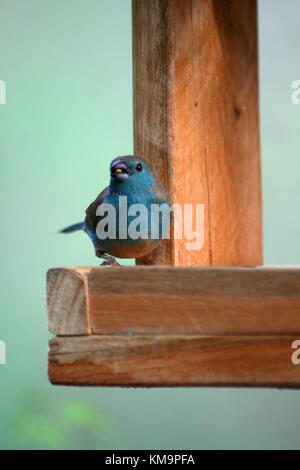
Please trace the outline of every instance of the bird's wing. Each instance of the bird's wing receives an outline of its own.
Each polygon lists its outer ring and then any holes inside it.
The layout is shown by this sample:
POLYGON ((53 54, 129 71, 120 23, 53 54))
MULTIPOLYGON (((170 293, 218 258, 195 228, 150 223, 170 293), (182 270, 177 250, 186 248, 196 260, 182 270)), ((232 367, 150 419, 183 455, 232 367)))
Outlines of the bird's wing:
POLYGON ((105 200, 109 190, 108 186, 106 189, 102 191, 93 203, 87 208, 85 221, 84 223, 86 228, 93 231, 96 231, 96 228, 99 221, 99 216, 96 216, 96 213, 97 209, 105 200))
POLYGON ((165 202, 169 203, 169 198, 167 193, 164 189, 161 184, 156 184, 155 191, 154 189, 155 197, 155 201, 157 201, 159 203, 165 203, 165 202))

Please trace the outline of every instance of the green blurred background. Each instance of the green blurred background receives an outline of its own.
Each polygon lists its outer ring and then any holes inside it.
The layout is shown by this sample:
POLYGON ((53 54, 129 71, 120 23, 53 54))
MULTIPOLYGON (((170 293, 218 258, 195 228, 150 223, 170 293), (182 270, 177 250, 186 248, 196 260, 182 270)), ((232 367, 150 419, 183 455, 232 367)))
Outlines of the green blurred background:
MULTIPOLYGON (((131 153, 133 149, 132 118, 131 6, 128 0, 0 0, 0 77, 7 85, 7 104, 0 106, 1 257, 0 338, 7 344, 7 366, 0 366, 0 449, 77 448, 185 449, 276 448, 300 448, 300 392, 269 390, 219 390, 196 389, 138 390, 54 388, 47 381, 47 341, 45 295, 45 274, 48 268, 56 266, 97 264, 90 242, 83 233, 65 237, 57 235, 57 230, 67 224, 81 220, 85 208, 108 182, 108 163, 117 155, 131 153)), ((299 235, 300 107, 291 103, 291 83, 299 78, 300 0, 261 0, 259 10, 260 20, 260 73, 264 218, 265 264, 290 265, 300 264, 299 235)))

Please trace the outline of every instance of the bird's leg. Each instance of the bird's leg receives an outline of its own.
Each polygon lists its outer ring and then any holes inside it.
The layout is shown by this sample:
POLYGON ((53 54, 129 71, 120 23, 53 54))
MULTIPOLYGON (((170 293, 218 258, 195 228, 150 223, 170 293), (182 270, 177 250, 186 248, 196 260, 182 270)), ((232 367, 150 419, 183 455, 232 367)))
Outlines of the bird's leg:
POLYGON ((104 259, 104 260, 100 266, 104 267, 107 266, 121 266, 116 260, 116 259, 111 256, 108 255, 104 253, 97 251, 96 252, 96 256, 99 258, 104 259))

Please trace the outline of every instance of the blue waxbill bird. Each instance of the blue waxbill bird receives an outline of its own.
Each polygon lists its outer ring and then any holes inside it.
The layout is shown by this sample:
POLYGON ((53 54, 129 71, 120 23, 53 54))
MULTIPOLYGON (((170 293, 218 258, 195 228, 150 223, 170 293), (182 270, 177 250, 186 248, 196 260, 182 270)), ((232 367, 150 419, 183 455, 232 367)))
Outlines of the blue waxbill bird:
MULTIPOLYGON (((108 266, 119 265, 114 258, 139 258, 149 254, 155 249, 166 234, 166 227, 162 225, 162 215, 159 216, 157 227, 153 227, 154 221, 151 217, 151 208, 153 204, 169 209, 171 205, 159 179, 149 162, 144 158, 136 156, 123 156, 113 160, 110 166, 111 179, 110 184, 87 209, 85 221, 66 228, 60 233, 70 233, 77 230, 84 230, 93 242, 96 256, 105 260, 101 266, 108 266), (147 215, 143 212, 141 223, 145 222, 148 230, 148 236, 131 237, 128 229, 126 236, 120 234, 120 227, 123 221, 129 227, 135 217, 121 209, 120 197, 127 196, 128 211, 133 204, 142 204, 147 210, 147 215), (99 227, 99 222, 104 219, 104 213, 97 215, 102 208, 105 213, 103 204, 114 206, 116 217, 115 237, 109 237, 103 227, 99 227)), ((170 225, 167 225, 167 232, 169 232, 170 225)))

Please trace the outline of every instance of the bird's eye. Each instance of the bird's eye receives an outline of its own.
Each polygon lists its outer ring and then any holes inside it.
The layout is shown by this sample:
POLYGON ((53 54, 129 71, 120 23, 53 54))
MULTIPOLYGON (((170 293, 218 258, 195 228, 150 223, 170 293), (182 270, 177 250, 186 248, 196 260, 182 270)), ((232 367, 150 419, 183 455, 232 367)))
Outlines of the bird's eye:
POLYGON ((142 172, 143 168, 142 164, 140 163, 136 166, 136 170, 139 172, 142 172))

